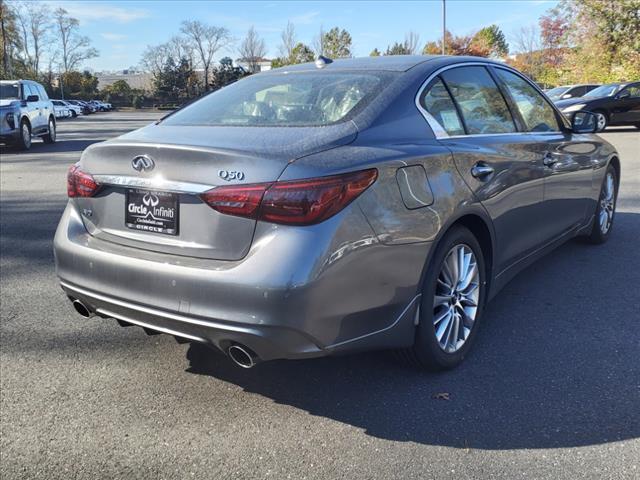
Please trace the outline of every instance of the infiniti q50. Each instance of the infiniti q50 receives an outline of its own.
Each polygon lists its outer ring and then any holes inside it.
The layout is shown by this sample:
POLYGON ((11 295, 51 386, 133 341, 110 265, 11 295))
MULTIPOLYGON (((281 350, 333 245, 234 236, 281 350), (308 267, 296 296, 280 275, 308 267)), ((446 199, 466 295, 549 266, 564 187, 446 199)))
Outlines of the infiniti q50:
POLYGON ((621 161, 613 147, 596 135, 596 116, 582 111, 568 121, 529 78, 502 64, 474 57, 392 56, 376 58, 336 60, 321 58, 315 63, 290 66, 251 76, 208 95, 146 127, 88 148, 68 173, 68 203, 55 236, 56 269, 62 287, 82 317, 114 318, 123 326, 138 325, 148 333, 167 333, 181 340, 208 343, 245 368, 269 359, 314 357, 369 349, 398 349, 416 366, 433 369, 453 368, 467 355, 481 326, 485 305, 516 273, 553 248, 576 236, 601 244, 612 232, 621 161))

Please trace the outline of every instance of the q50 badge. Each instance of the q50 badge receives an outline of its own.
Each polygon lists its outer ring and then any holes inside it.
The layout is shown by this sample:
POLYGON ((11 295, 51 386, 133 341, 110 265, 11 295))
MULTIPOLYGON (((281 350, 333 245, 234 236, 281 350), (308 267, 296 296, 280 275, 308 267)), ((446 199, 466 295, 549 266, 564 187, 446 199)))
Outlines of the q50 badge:
POLYGON ((236 180, 240 181, 244 180, 245 176, 244 172, 239 171, 235 171, 219 170, 218 174, 220 178, 226 181, 231 181, 236 180))

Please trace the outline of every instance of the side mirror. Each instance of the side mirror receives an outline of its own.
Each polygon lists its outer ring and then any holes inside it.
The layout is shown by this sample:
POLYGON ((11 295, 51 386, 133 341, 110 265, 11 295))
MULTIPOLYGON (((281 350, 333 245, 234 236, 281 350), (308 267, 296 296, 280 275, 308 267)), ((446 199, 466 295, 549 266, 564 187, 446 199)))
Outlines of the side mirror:
POLYGON ((626 90, 621 92, 617 95, 617 99, 619 100, 630 97, 630 93, 629 90, 626 90))
POLYGON ((586 111, 578 111, 573 115, 571 124, 573 133, 595 133, 597 130, 597 119, 596 115, 590 112, 586 111))
POLYGON ((39 100, 39 96, 37 95, 29 95, 26 100, 28 103, 33 102, 38 102, 39 100))

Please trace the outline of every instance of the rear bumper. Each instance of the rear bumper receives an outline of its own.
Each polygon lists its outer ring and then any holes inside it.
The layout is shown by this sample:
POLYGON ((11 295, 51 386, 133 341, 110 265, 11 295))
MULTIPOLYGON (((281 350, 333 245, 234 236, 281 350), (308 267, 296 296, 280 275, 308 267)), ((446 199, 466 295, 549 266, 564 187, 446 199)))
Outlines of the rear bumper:
POLYGON ((415 312, 418 304, 420 276, 430 248, 428 243, 389 246, 379 245, 358 208, 354 206, 318 226, 286 229, 257 225, 253 246, 245 258, 239 261, 222 261, 184 257, 140 250, 97 239, 88 234, 76 209, 70 203, 62 216, 54 242, 57 274, 67 295, 81 300, 100 316, 114 318, 153 330, 211 344, 224 351, 235 342, 250 348, 263 360, 320 356, 345 351, 409 346, 413 341, 415 312), (346 235, 357 239, 346 243, 346 235))

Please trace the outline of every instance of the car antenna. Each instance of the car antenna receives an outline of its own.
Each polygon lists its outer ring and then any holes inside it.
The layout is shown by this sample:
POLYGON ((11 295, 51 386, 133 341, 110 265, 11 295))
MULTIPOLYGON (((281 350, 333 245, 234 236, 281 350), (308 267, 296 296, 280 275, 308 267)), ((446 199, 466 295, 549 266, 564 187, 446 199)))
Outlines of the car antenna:
POLYGON ((324 55, 320 55, 316 58, 315 63, 316 67, 320 69, 333 62, 331 58, 323 56, 324 55))

